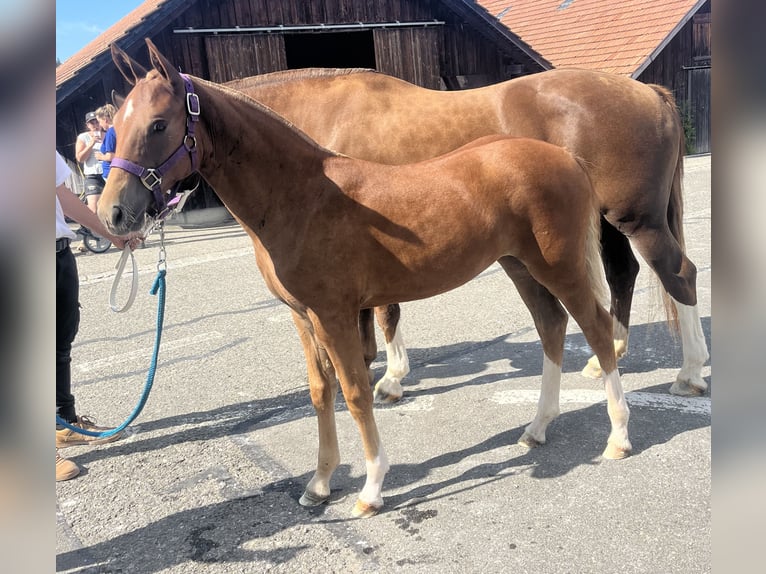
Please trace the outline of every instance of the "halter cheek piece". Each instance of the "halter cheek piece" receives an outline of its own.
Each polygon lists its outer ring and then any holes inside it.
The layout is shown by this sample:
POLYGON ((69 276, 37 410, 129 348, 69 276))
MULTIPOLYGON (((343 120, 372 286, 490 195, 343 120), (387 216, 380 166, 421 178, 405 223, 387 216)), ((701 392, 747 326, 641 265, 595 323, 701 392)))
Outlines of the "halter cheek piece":
POLYGON ((197 143, 194 133, 195 122, 199 121, 200 109, 198 96, 194 91, 190 78, 185 74, 180 74, 184 82, 186 94, 186 107, 187 111, 186 126, 186 133, 181 144, 171 156, 157 168, 146 168, 128 160, 116 157, 111 161, 111 167, 121 169, 139 177, 144 186, 153 193, 158 213, 157 218, 161 219, 168 215, 181 199, 179 194, 180 182, 166 194, 161 189, 163 175, 188 153, 191 159, 193 173, 198 170, 197 143))

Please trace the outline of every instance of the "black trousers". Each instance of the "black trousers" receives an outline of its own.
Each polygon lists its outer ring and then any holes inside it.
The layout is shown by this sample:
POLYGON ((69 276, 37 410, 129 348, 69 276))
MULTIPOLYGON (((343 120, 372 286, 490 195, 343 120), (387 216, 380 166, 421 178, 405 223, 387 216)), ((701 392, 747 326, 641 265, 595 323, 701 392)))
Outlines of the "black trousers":
POLYGON ((71 392, 71 354, 72 344, 78 331, 80 319, 79 290, 79 279, 76 261, 69 246, 56 253, 56 410, 60 417, 68 422, 76 421, 75 400, 71 392))

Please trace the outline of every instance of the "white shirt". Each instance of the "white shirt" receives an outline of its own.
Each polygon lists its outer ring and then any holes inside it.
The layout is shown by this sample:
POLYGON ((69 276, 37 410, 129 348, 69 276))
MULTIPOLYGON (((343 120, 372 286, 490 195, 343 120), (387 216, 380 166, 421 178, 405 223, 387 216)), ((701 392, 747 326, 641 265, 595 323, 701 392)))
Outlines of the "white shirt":
MULTIPOLYGON (((102 165, 101 161, 97 160, 95 154, 96 151, 100 151, 101 143, 97 141, 92 148, 89 155, 82 164, 83 173, 86 175, 98 175, 102 174, 102 165)), ((78 135, 77 139, 84 142, 87 147, 94 138, 90 132, 83 132, 78 135)))
MULTIPOLYGON (((63 238, 76 239, 76 234, 71 230, 66 222, 61 205, 56 195, 56 239, 63 238)), ((71 170, 60 154, 56 150, 56 187, 62 185, 71 174, 71 170)))

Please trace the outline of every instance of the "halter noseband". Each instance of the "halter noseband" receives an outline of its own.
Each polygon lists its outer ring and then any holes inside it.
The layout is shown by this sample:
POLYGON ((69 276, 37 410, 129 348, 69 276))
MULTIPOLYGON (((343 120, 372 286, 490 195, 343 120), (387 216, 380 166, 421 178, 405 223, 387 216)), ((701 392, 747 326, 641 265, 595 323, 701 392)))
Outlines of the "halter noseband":
POLYGON ((177 196, 180 183, 168 192, 167 199, 161 188, 163 175, 188 153, 191 158, 192 172, 198 171, 197 142, 194 132, 195 122, 199 121, 200 110, 199 99, 193 88, 190 78, 185 74, 179 74, 184 82, 186 94, 186 133, 181 144, 169 158, 157 168, 146 168, 126 159, 114 157, 111 163, 112 168, 118 168, 137 176, 145 187, 153 193, 159 218, 164 218, 181 198, 177 196))

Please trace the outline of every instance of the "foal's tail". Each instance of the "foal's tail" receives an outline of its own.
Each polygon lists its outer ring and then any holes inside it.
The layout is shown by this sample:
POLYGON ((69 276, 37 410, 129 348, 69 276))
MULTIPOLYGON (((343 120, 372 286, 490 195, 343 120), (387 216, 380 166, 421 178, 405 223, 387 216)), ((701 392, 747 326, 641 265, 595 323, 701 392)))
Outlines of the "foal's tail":
MULTIPOLYGON (((601 219, 599 207, 595 191, 591 191, 591 208, 586 237, 585 255, 586 259, 586 270, 593 293, 599 303, 608 310, 610 305, 610 296, 606 281, 601 253, 601 219)), ((593 187, 586 161, 579 157, 575 157, 588 178, 591 190, 593 187)))
MULTIPOLYGON (((683 224, 683 192, 681 183, 683 174, 683 160, 686 149, 685 138, 680 115, 676 102, 670 90, 661 85, 649 84, 652 89, 659 95, 677 128, 678 138, 677 147, 678 151, 671 186, 667 210, 667 220, 670 231, 680 248, 681 252, 685 254, 685 242, 683 224)), ((679 328, 677 310, 670 296, 665 289, 661 289, 663 303, 666 313, 668 323, 672 330, 678 332, 679 328)))

